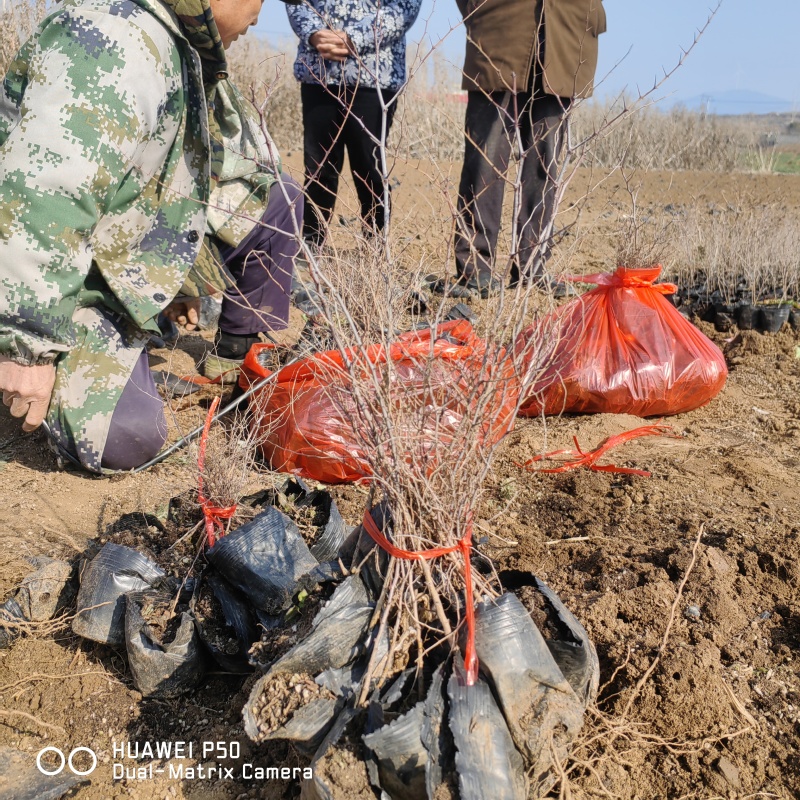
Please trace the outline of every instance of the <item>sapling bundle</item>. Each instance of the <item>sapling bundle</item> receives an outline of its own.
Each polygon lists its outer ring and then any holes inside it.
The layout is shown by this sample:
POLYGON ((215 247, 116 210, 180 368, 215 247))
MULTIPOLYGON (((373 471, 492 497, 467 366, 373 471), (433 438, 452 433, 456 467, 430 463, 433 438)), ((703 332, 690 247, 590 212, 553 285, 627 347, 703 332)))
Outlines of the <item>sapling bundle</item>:
MULTIPOLYGON (((481 519, 486 477, 503 435, 512 427, 523 391, 545 367, 555 345, 543 328, 520 349, 508 348, 525 322, 538 316, 542 296, 529 286, 509 289, 483 307, 474 327, 467 321, 445 322, 448 301, 430 301, 424 319, 398 286, 391 270, 380 270, 388 254, 377 242, 363 241, 358 248, 358 262, 383 281, 361 280, 355 293, 350 279, 340 292, 335 273, 318 274, 321 314, 336 351, 312 356, 305 365, 290 368, 264 389, 253 409, 255 419, 267 417, 272 432, 291 419, 303 434, 281 442, 280 456, 303 475, 315 458, 352 467, 351 477, 370 482, 369 499, 362 523, 338 554, 338 563, 349 575, 315 619, 310 633, 287 653, 272 661, 252 692, 244 713, 247 732, 257 741, 283 737, 322 760, 349 722, 351 732, 363 734, 372 782, 397 797, 431 796, 442 775, 457 768, 463 797, 490 790, 491 775, 513 768, 506 797, 523 797, 530 786, 541 792, 552 784, 551 764, 562 761, 581 722, 589 685, 596 684, 596 658, 583 628, 559 623, 564 646, 580 653, 580 679, 572 686, 566 660, 554 654, 519 601, 505 591, 489 559, 480 554, 479 543, 486 535, 481 519), (288 721, 276 711, 285 696, 308 698, 288 721), (486 740, 470 731, 488 703, 494 703, 486 740), (486 763, 474 764, 466 754, 476 749, 486 754, 486 763), (525 685, 518 698, 512 701, 509 686, 525 685), (316 436, 328 436, 327 457, 316 436), (502 664, 492 659, 504 644, 502 664), (311 691, 309 679, 327 691, 311 691)), ((307 786, 308 797, 326 796, 327 788, 313 781, 307 786)))

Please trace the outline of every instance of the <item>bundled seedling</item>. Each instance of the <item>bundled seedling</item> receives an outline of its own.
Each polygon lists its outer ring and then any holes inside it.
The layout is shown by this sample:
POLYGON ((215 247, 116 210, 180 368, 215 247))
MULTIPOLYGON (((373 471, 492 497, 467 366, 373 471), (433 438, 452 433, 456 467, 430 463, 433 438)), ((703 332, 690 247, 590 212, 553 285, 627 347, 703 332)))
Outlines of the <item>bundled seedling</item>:
MULTIPOLYGON (((404 257, 401 219, 394 218, 392 231, 340 230, 323 254, 305 250, 310 278, 318 297, 317 325, 334 348, 283 370, 259 393, 252 413, 267 426, 264 448, 275 467, 309 472, 326 459, 348 479, 367 479, 372 487, 362 526, 338 556, 349 575, 317 617, 306 638, 271 662, 245 708, 245 728, 254 739, 289 738, 321 760, 349 720, 369 706, 371 718, 359 716, 375 785, 424 781, 425 762, 433 766, 428 793, 435 791, 437 773, 455 757, 441 742, 453 732, 464 798, 473 784, 485 786, 489 773, 470 761, 474 748, 488 748, 490 759, 510 770, 507 785, 497 796, 521 797, 529 782, 541 792, 550 784, 551 762, 564 758, 595 682, 596 659, 584 630, 543 586, 563 644, 579 654, 577 672, 551 653, 527 610, 502 586, 490 561, 480 554, 485 480, 503 435, 512 427, 522 397, 546 365, 557 344, 542 325, 515 347, 524 328, 553 306, 553 299, 539 287, 521 283, 464 312, 452 310, 453 300, 436 298, 420 287, 420 269, 404 257), (304 694, 309 700, 287 721, 275 714, 274 692, 304 694), (475 737, 470 726, 488 710, 491 720, 485 736, 475 737), (336 698, 308 692, 307 675, 336 698), (424 716, 430 716, 435 733, 425 734, 424 716), (410 776, 399 764, 410 759, 415 765, 410 776), (278 437, 275 432, 294 427, 297 435, 278 437), (499 691, 501 707, 497 706, 489 684, 499 691)), ((382 142, 383 167, 388 185, 391 163, 382 142)), ((508 179, 515 197, 520 188, 512 175, 508 179)))
POLYGON ((663 263, 664 258, 668 251, 670 233, 676 224, 674 216, 661 214, 652 216, 640 208, 638 201, 639 185, 635 184, 631 175, 623 169, 622 174, 629 200, 629 212, 620 217, 614 237, 614 247, 617 266, 633 269, 646 269, 663 263))

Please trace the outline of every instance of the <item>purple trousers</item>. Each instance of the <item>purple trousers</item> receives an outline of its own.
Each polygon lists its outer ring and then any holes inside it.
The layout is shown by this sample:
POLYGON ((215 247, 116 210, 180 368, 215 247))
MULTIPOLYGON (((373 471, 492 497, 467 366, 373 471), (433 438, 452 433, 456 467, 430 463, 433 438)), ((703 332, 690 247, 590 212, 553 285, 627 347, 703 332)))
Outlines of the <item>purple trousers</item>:
POLYGON ((246 335, 286 329, 288 321, 294 260, 299 250, 299 243, 295 233, 295 221, 301 230, 304 209, 303 194, 298 184, 288 177, 282 179, 283 187, 275 183, 271 188, 267 209, 261 221, 236 248, 221 248, 221 254, 227 268, 236 281, 236 286, 224 292, 219 327, 225 333, 246 335))
MULTIPOLYGON (((225 265, 236 281, 236 285, 224 293, 219 326, 221 332, 244 335, 284 329, 288 323, 293 264, 300 246, 294 230, 299 230, 303 220, 303 194, 298 184, 286 176, 282 180, 283 188, 278 184, 272 185, 267 208, 260 222, 236 248, 228 247, 221 250, 225 265)), ((131 470, 152 459, 166 442, 166 423, 162 401, 150 372, 147 352, 143 351, 113 413, 108 436, 102 457, 102 468, 114 470, 131 470)))

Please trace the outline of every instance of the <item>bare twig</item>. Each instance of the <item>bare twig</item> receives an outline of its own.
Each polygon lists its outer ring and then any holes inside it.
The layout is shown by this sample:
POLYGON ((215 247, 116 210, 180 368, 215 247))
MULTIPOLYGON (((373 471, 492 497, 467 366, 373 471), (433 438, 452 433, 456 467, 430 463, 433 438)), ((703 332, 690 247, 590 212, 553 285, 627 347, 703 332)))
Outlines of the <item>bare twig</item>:
POLYGON ((693 545, 690 562, 679 585, 676 596, 671 606, 662 640, 651 663, 637 682, 631 694, 621 715, 623 718, 627 717, 642 688, 650 677, 658 664, 667 646, 672 627, 678 614, 678 607, 682 599, 685 585, 695 565, 698 551, 705 528, 704 524, 701 524, 693 545))
MULTIPOLYGON (((16 717, 26 720, 48 730, 51 730, 66 737, 66 730, 60 726, 47 723, 36 717, 26 712, 10 709, 0 709, 0 716, 4 716, 13 718, 16 717)), ((4 724, 10 725, 9 722, 4 724)))

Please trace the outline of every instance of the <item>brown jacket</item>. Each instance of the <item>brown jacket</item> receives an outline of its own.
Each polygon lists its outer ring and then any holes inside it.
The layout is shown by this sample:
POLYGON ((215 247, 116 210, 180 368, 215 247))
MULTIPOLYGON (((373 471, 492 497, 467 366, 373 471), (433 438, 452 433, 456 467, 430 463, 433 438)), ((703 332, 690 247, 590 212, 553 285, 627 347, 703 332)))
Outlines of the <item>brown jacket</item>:
POLYGON ((598 55, 598 36, 606 30, 606 16, 601 0, 456 0, 463 17, 467 33, 467 44, 462 87, 467 90, 498 91, 527 90, 531 84, 533 65, 541 63, 545 93, 568 98, 591 96, 598 55), (544 49, 539 48, 539 19, 544 21, 544 49))

